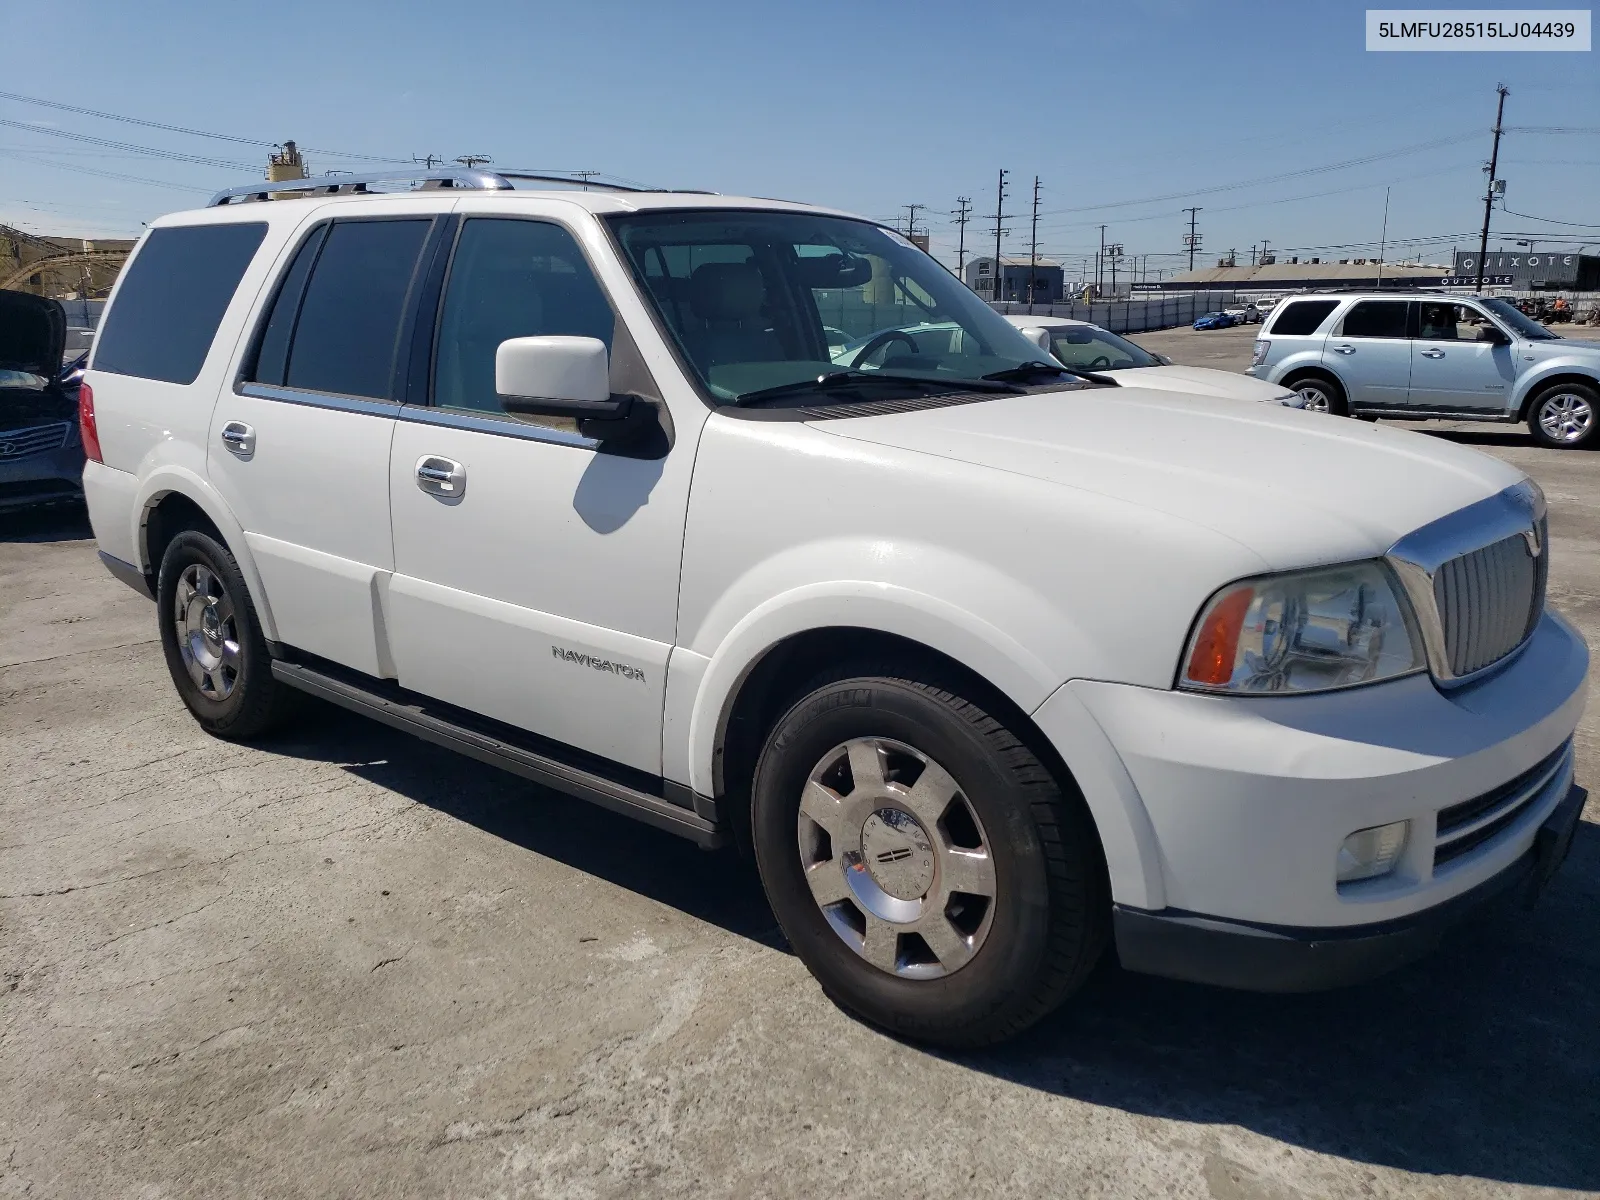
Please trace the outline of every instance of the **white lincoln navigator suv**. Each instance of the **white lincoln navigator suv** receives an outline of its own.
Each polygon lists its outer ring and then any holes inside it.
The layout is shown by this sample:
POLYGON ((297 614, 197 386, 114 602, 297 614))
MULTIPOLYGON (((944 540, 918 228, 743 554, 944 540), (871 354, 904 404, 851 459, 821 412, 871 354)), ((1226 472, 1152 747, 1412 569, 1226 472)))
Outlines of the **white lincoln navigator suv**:
POLYGON ((1543 495, 1516 468, 1456 445, 1304 411, 1124 386, 1061 366, 913 244, 878 224, 810 206, 700 194, 568 188, 481 172, 439 172, 397 182, 347 176, 236 189, 153 225, 120 278, 81 395, 86 493, 104 563, 152 599, 171 678, 201 726, 224 739, 264 734, 305 692, 711 847, 732 839, 752 851, 782 930, 831 998, 869 1021, 933 1043, 979 1045, 1020 1031, 1074 991, 1109 945, 1135 971, 1270 991, 1319 988, 1371 975, 1424 952, 1450 927, 1538 886, 1562 861, 1585 795, 1574 783, 1572 739, 1585 698, 1587 647, 1544 601, 1548 559, 1543 495), (878 332, 846 366, 830 357, 830 339, 878 332))

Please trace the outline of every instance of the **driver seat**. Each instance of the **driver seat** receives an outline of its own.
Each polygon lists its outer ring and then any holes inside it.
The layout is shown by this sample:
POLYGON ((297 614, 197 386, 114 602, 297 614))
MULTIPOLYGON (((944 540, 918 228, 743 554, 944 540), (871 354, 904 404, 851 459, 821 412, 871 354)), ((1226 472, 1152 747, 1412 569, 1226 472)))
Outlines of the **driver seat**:
POLYGON ((705 263, 694 269, 689 280, 689 299, 691 311, 704 324, 698 338, 697 355, 705 366, 758 362, 783 361, 788 357, 779 339, 769 327, 763 311, 766 299, 766 286, 758 268, 747 263, 705 263))

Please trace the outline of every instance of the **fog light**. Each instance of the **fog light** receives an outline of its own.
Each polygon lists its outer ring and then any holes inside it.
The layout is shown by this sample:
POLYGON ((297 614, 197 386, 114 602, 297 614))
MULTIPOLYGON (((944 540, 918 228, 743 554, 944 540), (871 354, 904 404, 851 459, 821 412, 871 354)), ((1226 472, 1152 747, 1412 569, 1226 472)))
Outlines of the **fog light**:
POLYGON ((1384 875, 1393 870, 1405 846, 1409 821, 1399 822, 1356 831, 1345 839, 1338 853, 1336 873, 1337 881, 1343 883, 1373 878, 1384 875))

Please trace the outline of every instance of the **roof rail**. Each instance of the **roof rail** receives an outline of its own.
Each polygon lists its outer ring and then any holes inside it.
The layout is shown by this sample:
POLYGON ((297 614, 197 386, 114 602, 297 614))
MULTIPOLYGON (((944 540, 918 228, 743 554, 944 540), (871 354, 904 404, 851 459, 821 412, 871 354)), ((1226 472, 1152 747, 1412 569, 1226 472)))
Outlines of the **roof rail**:
POLYGON ((306 196, 352 194, 363 194, 370 191, 369 185, 383 183, 420 183, 424 189, 458 188, 488 190, 507 190, 513 187, 506 177, 495 173, 463 168, 414 171, 398 170, 355 175, 325 175, 311 178, 277 181, 266 181, 225 189, 216 193, 206 207, 269 200, 286 193, 306 196))

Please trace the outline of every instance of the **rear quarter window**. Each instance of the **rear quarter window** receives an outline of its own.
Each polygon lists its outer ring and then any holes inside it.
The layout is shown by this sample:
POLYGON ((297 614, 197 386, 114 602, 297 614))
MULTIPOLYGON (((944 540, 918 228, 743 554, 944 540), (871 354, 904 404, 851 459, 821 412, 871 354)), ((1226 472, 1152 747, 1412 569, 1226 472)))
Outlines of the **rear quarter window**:
POLYGON ((201 369, 228 304, 245 271, 266 236, 266 223, 162 227, 152 232, 134 258, 100 329, 93 364, 94 370, 190 385, 201 369))
POLYGON ((1302 300, 1278 306, 1270 328, 1265 332, 1282 336, 1307 335, 1313 333, 1338 305, 1338 300, 1302 300))

